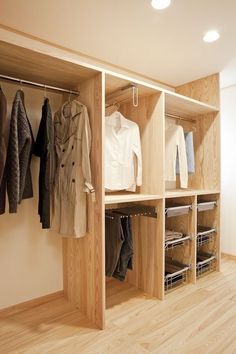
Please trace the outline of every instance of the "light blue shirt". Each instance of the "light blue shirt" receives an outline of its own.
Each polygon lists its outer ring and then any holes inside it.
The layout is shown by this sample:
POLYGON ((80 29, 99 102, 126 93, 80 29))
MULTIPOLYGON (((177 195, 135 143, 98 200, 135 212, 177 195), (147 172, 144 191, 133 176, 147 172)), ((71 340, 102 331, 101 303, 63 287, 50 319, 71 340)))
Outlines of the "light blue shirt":
MULTIPOLYGON (((186 132, 184 133, 185 139, 186 151, 187 157, 188 173, 190 174, 194 174, 195 172, 195 160, 194 151, 193 136, 193 132, 186 132)), ((176 173, 179 174, 179 160, 178 153, 177 151, 176 168, 176 173)))

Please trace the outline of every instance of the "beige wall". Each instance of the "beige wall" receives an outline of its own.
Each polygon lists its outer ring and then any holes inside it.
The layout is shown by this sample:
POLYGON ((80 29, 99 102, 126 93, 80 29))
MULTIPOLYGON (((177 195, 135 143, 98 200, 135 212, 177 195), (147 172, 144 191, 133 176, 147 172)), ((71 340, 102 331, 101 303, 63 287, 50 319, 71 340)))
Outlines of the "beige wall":
POLYGON ((236 245, 235 222, 236 198, 236 160, 235 156, 236 152, 236 141, 235 137, 236 127, 236 86, 221 89, 221 246, 222 252, 236 256, 236 245))
MULTIPOLYGON (((7 214, 0 216, 0 309, 54 292, 62 289, 62 246, 61 237, 49 231, 42 230, 37 213, 38 191, 38 181, 39 159, 33 156, 31 170, 32 170, 34 193, 34 198, 23 201, 18 210, 18 214, 7 214)), ((35 138, 41 116, 41 110, 44 94, 43 90, 34 88, 24 87, 25 97, 25 104, 29 119, 32 125, 35 138)), ((1 86, 7 98, 8 104, 8 115, 10 113, 14 96, 18 86, 13 84, 2 82, 1 86)), ((61 105, 61 94, 51 93, 47 94, 50 100, 51 106, 53 113, 61 105)))

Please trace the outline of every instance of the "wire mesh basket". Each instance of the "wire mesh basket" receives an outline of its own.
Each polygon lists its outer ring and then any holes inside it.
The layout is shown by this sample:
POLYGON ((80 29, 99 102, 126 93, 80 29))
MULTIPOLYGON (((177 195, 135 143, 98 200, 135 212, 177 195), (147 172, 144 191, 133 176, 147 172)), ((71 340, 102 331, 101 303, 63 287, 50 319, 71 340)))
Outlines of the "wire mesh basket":
POLYGON ((166 251, 171 250, 172 250, 177 247, 185 245, 186 242, 191 240, 191 236, 187 235, 183 235, 183 237, 178 239, 170 240, 165 241, 165 249, 166 251))
POLYGON ((182 284, 187 283, 188 277, 189 266, 181 264, 177 262, 173 262, 169 263, 165 263, 165 290, 167 291, 172 289, 182 284))
POLYGON ((198 278, 215 270, 216 268, 216 256, 208 254, 202 253, 201 254, 197 254, 197 261, 196 270, 197 276, 198 278))
POLYGON ((197 231, 198 229, 197 236, 197 247, 199 247, 203 245, 211 243, 215 238, 216 232, 215 228, 208 227, 204 226, 198 225, 197 231))
POLYGON ((197 208, 198 212, 206 211, 211 210, 213 210, 217 204, 217 202, 215 201, 209 201, 207 202, 200 202, 197 204, 197 208))
POLYGON ((167 205, 165 209, 165 213, 167 217, 172 217, 184 215, 190 213, 188 212, 192 209, 192 205, 181 205, 176 204, 172 205, 167 205))

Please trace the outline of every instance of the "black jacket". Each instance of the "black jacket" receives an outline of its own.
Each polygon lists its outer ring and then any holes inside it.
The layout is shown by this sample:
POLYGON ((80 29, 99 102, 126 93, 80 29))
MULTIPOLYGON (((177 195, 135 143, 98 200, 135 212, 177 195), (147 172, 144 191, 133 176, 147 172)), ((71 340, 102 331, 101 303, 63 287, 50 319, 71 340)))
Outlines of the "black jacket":
POLYGON ((54 134, 53 123, 50 105, 48 99, 46 98, 43 105, 42 110, 42 115, 36 140, 34 154, 40 158, 39 186, 38 214, 40 215, 40 221, 42 224, 42 228, 50 228, 50 196, 53 182, 54 170, 54 134))
POLYGON ((7 107, 7 103, 5 95, 3 93, 1 87, 0 89, 0 215, 4 213, 5 211, 6 189, 6 158, 7 154, 8 136, 8 128, 7 107))

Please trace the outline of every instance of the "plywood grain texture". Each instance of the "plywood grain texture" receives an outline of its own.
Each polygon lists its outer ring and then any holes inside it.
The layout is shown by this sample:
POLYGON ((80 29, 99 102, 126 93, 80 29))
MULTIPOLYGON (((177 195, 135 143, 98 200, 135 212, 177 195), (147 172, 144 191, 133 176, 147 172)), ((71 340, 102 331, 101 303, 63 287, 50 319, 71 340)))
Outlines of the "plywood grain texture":
POLYGON ((134 246, 134 270, 129 272, 126 281, 142 290, 147 294, 163 300, 164 288, 163 276, 164 264, 163 221, 164 210, 163 209, 163 200, 150 202, 147 204, 155 206, 158 214, 157 219, 146 217, 136 217, 132 222, 134 246))
POLYGON ((217 206, 213 209, 208 211, 198 212, 197 215, 197 222, 198 224, 214 228, 216 229, 216 233, 214 239, 212 243, 201 248, 202 251, 207 253, 216 255, 217 259, 217 269, 219 272, 220 268, 221 259, 220 250, 220 194, 211 195, 198 197, 198 202, 205 201, 215 201, 217 202, 217 206))
POLYGON ((193 81, 177 87, 176 88, 176 92, 180 94, 191 98, 200 101, 204 103, 218 107, 220 106, 220 94, 219 75, 217 72, 216 74, 210 75, 204 78, 199 78, 201 79, 193 81))
POLYGON ((88 196, 88 233, 84 238, 78 239, 66 239, 63 241, 64 253, 64 287, 68 300, 73 304, 94 323, 100 328, 104 328, 105 294, 104 253, 105 255, 104 244, 104 203, 103 176, 102 172, 103 166, 103 148, 102 144, 103 138, 103 107, 102 103, 103 97, 103 78, 101 73, 95 77, 86 81, 79 86, 80 92, 80 100, 88 107, 92 136, 91 162, 93 183, 95 189, 96 201, 94 202, 91 196, 88 196))
POLYGON ((201 115, 213 112, 217 112, 219 110, 218 106, 209 105, 209 104, 201 102, 191 98, 176 94, 172 92, 167 92, 169 93, 165 93, 165 112, 171 114, 177 115, 184 118, 192 117, 201 115))
POLYGON ((0 42, 0 74, 5 75, 49 85, 62 87, 63 88, 72 90, 78 88, 78 83, 88 79, 96 75, 97 71, 68 61, 63 60, 24 48, 20 47, 1 41, 0 42))
POLYGON ((186 354, 201 353, 208 354, 223 353, 230 354, 235 353, 236 347, 236 260, 226 256, 222 260, 222 273, 214 272, 203 278, 199 279, 196 285, 190 285, 177 289, 166 296, 166 300, 162 302, 145 294, 127 283, 123 284, 113 280, 107 284, 107 327, 104 331, 100 331, 77 310, 70 305, 63 299, 58 299, 21 312, 8 315, 0 314, 0 343, 1 353, 29 354, 36 353, 55 353, 59 354, 78 353, 118 353, 167 353, 171 354, 182 353, 186 354))
POLYGON ((143 178, 142 185, 139 189, 139 192, 145 194, 163 194, 164 190, 164 177, 163 175, 164 165, 164 95, 156 94, 150 96, 142 97, 139 101, 139 107, 134 107, 130 102, 122 105, 120 109, 121 112, 124 116, 138 124, 140 130, 141 140, 143 172, 142 175, 143 178))
POLYGON ((151 200, 162 199, 163 195, 142 194, 130 193, 119 193, 121 194, 115 193, 110 193, 105 195, 105 204, 112 204, 130 202, 135 202, 140 201, 151 200))
MULTIPOLYGON (((131 100, 132 96, 132 92, 131 89, 127 90, 125 90, 122 94, 122 89, 133 83, 135 83, 135 80, 129 79, 123 75, 121 77, 113 76, 115 75, 106 74, 106 89, 105 89, 107 100, 106 98, 106 103, 110 103, 118 101, 125 99, 131 100), (116 97, 113 95, 116 94, 116 97)), ((156 88, 151 88, 146 85, 139 84, 137 85, 138 89, 138 93, 140 97, 147 96, 151 94, 159 93, 160 95, 160 88, 154 89, 156 88)))

